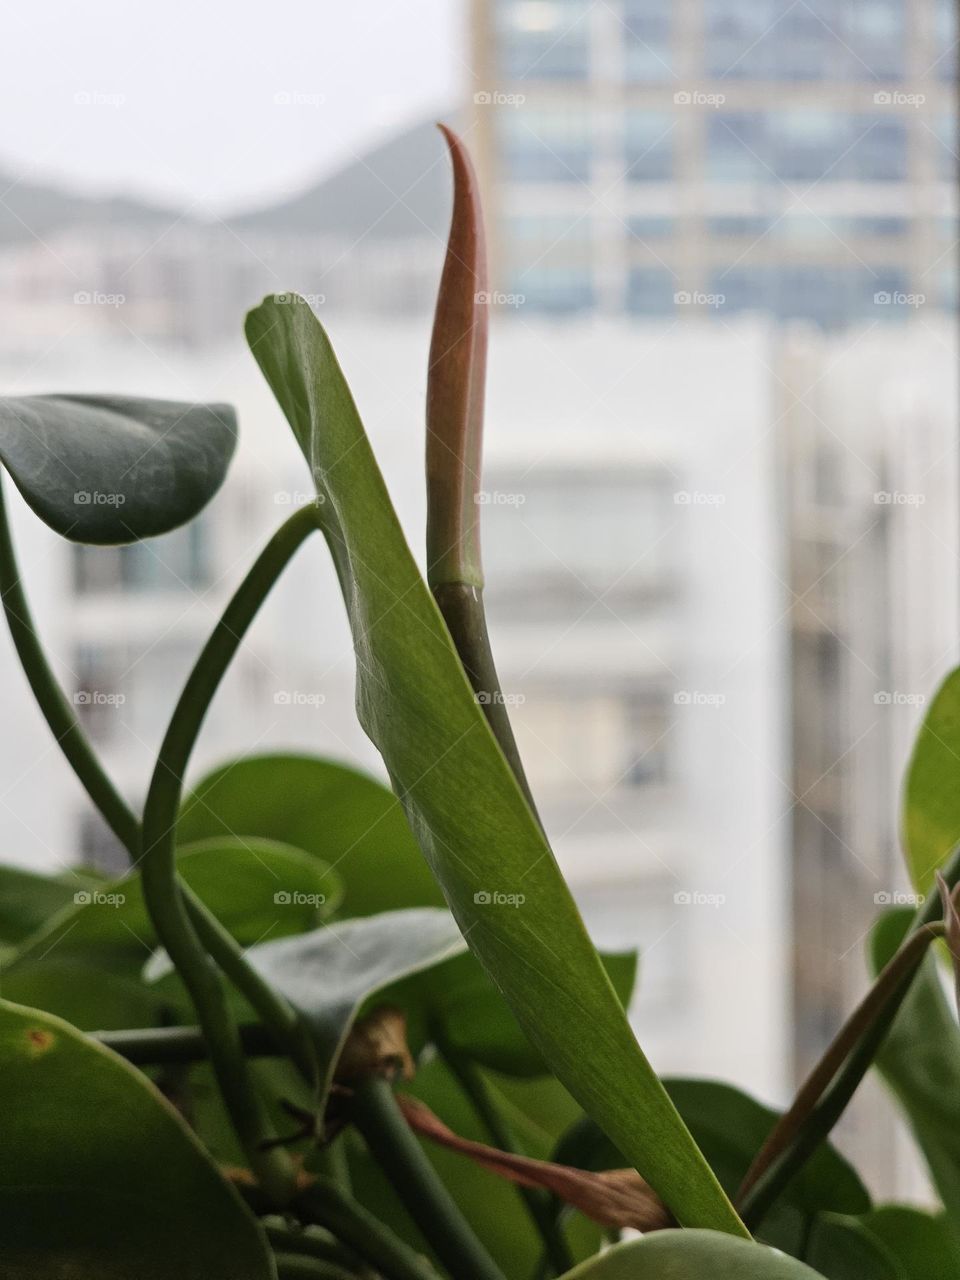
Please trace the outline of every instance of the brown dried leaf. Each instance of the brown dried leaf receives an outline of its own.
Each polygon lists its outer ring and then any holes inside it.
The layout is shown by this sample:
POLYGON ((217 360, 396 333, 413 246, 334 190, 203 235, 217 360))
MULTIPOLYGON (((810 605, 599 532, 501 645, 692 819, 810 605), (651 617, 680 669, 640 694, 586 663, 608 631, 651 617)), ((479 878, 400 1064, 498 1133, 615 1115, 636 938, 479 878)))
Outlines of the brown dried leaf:
POLYGON ((393 1079, 411 1080, 416 1070, 406 1039, 406 1014, 395 1006, 383 1005, 355 1023, 345 1043, 336 1068, 335 1079, 342 1083, 375 1073, 393 1079))
POLYGON ((520 1185, 545 1189, 601 1225, 614 1228, 632 1228, 646 1232, 669 1227, 674 1222, 664 1204, 640 1175, 633 1168, 595 1172, 518 1155, 460 1137, 447 1127, 425 1104, 407 1095, 398 1095, 397 1100, 411 1128, 422 1136, 467 1157, 496 1175, 520 1185))

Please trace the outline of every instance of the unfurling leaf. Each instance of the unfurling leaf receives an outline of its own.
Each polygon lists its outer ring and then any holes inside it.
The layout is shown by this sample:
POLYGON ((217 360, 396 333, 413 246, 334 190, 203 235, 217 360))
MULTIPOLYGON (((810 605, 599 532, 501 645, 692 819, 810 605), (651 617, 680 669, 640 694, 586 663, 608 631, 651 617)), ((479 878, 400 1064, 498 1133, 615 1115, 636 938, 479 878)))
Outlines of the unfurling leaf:
POLYGON ((432 589, 447 582, 483 586, 479 537, 479 497, 489 308, 485 238, 476 176, 468 153, 457 135, 440 125, 449 147, 454 175, 454 203, 446 255, 437 302, 430 350, 427 397, 427 444, 426 451, 428 580, 432 589))
POLYGON ((634 1169, 621 1169, 593 1172, 511 1153, 461 1137, 448 1128, 423 1102, 406 1095, 398 1095, 398 1103, 411 1128, 422 1136, 463 1155, 498 1176, 519 1185, 544 1189, 601 1225, 616 1229, 631 1228, 646 1232, 671 1227, 673 1220, 663 1203, 634 1169))

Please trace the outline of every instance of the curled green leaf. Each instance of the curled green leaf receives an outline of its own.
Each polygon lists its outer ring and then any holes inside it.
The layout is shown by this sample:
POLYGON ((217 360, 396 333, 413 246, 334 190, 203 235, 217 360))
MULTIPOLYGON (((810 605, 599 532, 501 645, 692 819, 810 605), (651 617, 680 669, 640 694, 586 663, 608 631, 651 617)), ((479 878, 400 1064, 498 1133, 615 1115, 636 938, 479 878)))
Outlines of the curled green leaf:
POLYGON ((122 544, 162 534, 194 518, 220 487, 235 447, 237 431, 234 410, 225 404, 207 405, 120 396, 41 395, 0 398, 0 459, 33 511, 59 534, 77 543, 122 544))

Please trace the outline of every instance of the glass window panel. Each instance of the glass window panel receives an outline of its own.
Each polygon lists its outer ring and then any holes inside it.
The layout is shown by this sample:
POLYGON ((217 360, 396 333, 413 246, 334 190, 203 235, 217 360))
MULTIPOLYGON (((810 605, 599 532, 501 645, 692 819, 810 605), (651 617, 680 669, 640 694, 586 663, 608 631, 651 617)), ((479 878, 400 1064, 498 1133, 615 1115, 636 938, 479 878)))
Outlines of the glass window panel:
POLYGON ((589 182, 591 166, 591 132, 589 118, 584 112, 506 108, 498 113, 497 128, 502 142, 504 166, 507 177, 518 181, 589 182))
POLYGON ((674 160, 674 132, 676 123, 669 113, 637 110, 628 110, 625 123, 625 148, 626 178, 632 182, 669 180, 673 176, 674 160))
POLYGON ((512 0, 499 6, 497 29, 502 72, 507 80, 582 80, 587 77, 589 68, 589 4, 582 0, 512 0))

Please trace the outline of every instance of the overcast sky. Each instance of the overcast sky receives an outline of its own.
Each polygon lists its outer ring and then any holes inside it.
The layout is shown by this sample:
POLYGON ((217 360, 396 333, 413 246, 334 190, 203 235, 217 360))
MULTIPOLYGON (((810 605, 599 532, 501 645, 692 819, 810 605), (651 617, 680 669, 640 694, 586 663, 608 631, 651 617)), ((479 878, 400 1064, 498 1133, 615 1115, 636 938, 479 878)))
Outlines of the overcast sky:
POLYGON ((465 38, 466 0, 358 0, 345 4, 322 0, 166 0, 161 4, 132 0, 8 0, 0 10, 0 170, 20 179, 65 181, 98 191, 125 190, 220 211, 253 204, 302 187, 319 174, 406 124, 443 112, 472 91, 465 38))

